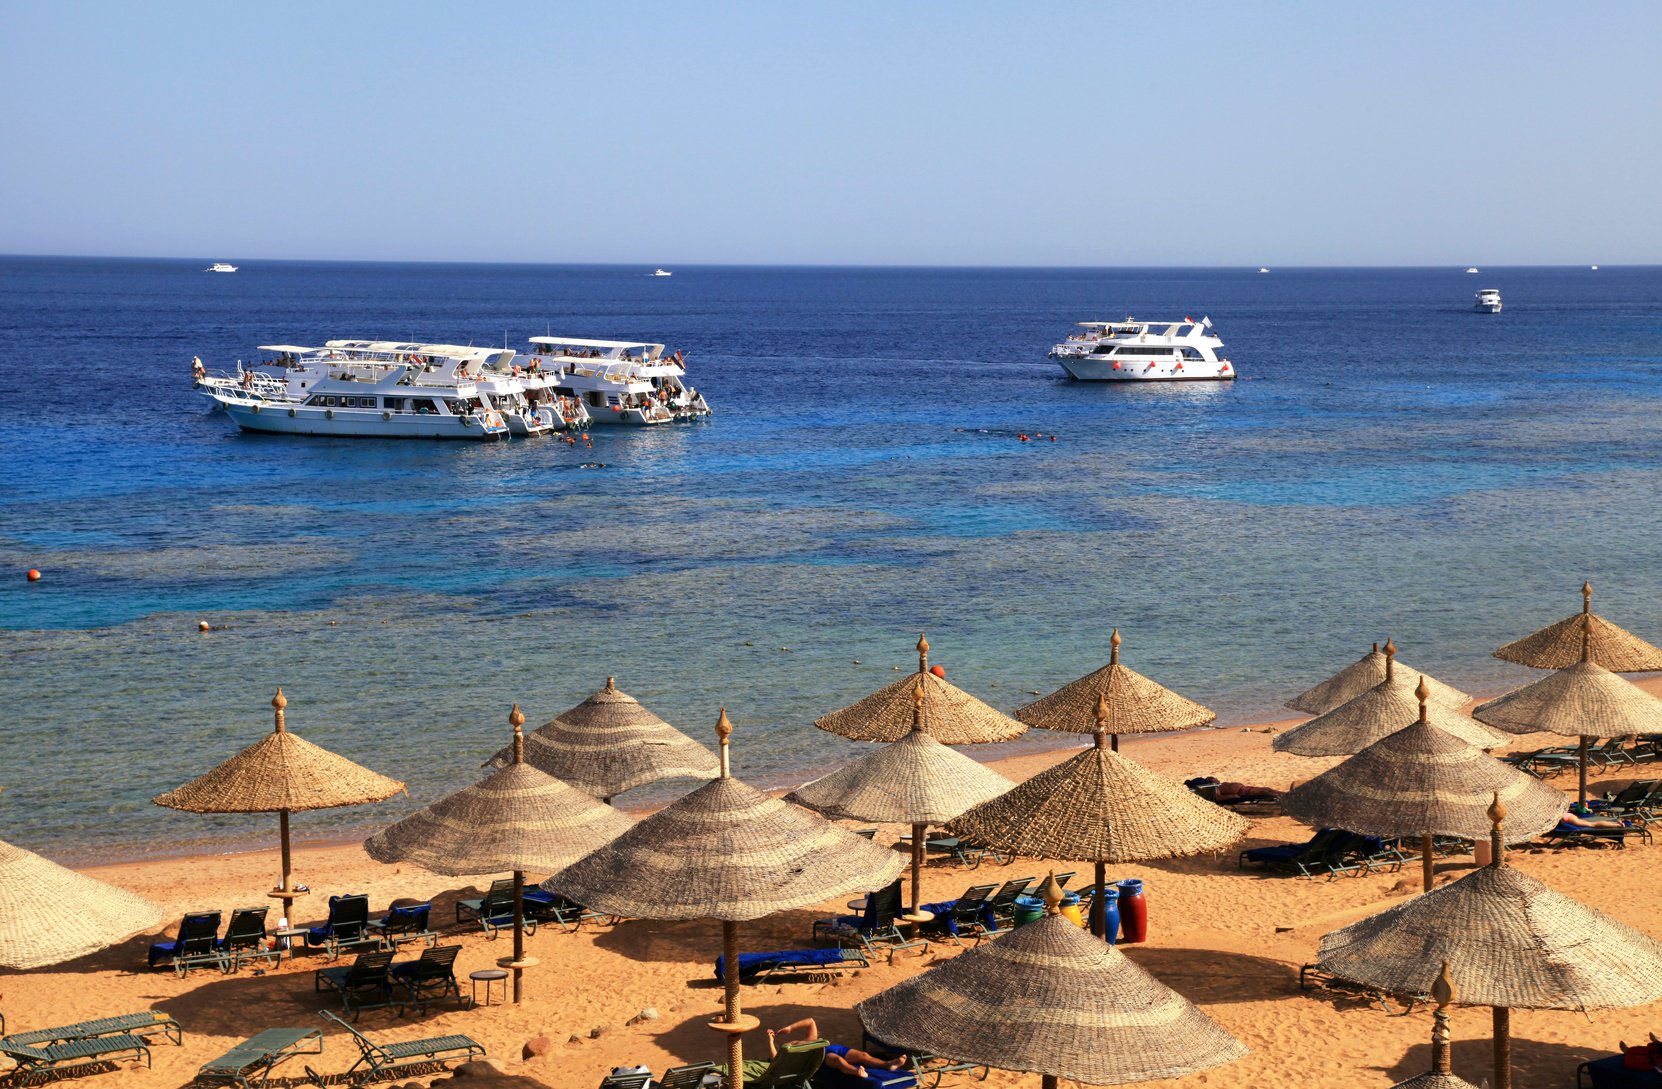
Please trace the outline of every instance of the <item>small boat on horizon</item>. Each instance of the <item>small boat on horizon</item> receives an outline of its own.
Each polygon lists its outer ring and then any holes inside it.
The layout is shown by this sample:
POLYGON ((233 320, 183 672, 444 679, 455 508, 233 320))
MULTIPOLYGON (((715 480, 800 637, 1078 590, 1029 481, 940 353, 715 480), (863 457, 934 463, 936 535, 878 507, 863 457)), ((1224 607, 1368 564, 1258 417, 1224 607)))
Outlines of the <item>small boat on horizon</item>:
POLYGON ((1228 381, 1237 377, 1231 362, 1216 353, 1223 346, 1220 338, 1210 334, 1211 322, 1205 316, 1198 322, 1187 316, 1180 321, 1140 322, 1129 317, 1123 322, 1078 322, 1085 332, 1071 335, 1048 353, 1074 379, 1084 381, 1228 381))
POLYGON ((1264 273, 1268 273, 1271 271, 1268 267, 1264 267, 1260 266, 1257 271, 1262 274, 1264 273))
POLYGON ((1477 274, 1481 271, 1476 267, 1469 267, 1464 270, 1468 274, 1477 274))
POLYGON ((1497 289, 1484 289, 1477 292, 1474 310, 1481 313, 1500 313, 1502 309, 1501 292, 1497 289))
POLYGON ((670 271, 661 268, 656 268, 651 275, 654 277, 668 277, 674 274, 670 271))
POLYGON ((204 271, 219 273, 234 273, 239 271, 237 266, 228 263, 220 262, 216 262, 207 267, 204 271))

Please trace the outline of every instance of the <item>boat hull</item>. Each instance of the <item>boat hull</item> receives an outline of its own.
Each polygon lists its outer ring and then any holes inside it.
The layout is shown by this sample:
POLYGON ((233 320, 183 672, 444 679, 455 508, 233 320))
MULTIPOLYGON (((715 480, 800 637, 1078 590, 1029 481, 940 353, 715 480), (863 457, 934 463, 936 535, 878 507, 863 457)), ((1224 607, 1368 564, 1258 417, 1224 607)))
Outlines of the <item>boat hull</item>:
POLYGON ((469 417, 407 413, 385 413, 374 410, 349 410, 263 404, 225 404, 225 411, 242 430, 265 433, 341 437, 481 441, 489 441, 507 436, 510 430, 505 422, 487 422, 480 416, 469 417))
POLYGON ((1186 362, 1180 366, 1164 363, 1144 367, 1138 364, 1122 364, 1117 370, 1111 360, 1090 358, 1063 358, 1056 360, 1074 380, 1099 382, 1208 381, 1231 381, 1237 376, 1233 368, 1228 362, 1213 363, 1186 362))

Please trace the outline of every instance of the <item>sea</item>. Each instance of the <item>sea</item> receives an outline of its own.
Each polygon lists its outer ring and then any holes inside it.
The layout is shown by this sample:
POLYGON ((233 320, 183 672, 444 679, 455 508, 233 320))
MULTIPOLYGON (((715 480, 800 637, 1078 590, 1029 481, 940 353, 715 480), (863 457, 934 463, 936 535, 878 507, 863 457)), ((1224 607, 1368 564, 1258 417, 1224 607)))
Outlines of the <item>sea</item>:
MULTIPOLYGON (((676 267, 664 278, 643 267, 241 261, 237 274, 205 274, 203 260, 0 258, 0 838, 75 863, 229 850, 273 843, 275 817, 186 815, 151 802, 262 736, 281 685, 295 733, 408 784, 408 799, 295 816, 296 838, 348 840, 466 785, 507 738, 514 703, 540 725, 616 677, 620 688, 707 742, 721 707, 732 717, 735 773, 760 786, 794 785, 867 751, 811 723, 914 669, 920 632, 950 681, 1007 712, 1104 663, 1117 626, 1125 664, 1215 709, 1225 727, 1276 719, 1285 700, 1392 636, 1406 662, 1475 693, 1499 692, 1538 675, 1491 658, 1492 649, 1579 609, 1582 580, 1595 583, 1595 610, 1652 640, 1662 632, 1662 268, 1453 268, 950 268, 676 267), (595 428, 592 449, 544 439, 489 444, 243 435, 191 388, 191 357, 227 371, 265 344, 367 338, 524 347, 540 333, 667 343, 716 411, 710 420, 644 429, 595 428), (1071 383, 1045 353, 1082 320, 1210 317, 1241 377, 1233 383, 1115 385, 1071 383), (1476 289, 1501 289, 1502 314, 1474 313, 1476 289)), ((683 782, 623 796, 645 804, 688 788, 683 782)))

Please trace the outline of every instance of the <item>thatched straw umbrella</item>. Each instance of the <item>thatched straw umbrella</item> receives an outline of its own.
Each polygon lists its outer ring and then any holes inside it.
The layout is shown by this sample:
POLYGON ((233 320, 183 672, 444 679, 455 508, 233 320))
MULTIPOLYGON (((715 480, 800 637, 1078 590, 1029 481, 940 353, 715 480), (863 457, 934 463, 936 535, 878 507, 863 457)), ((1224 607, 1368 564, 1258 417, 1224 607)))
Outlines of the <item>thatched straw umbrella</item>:
POLYGON ((286 699, 280 686, 270 704, 276 710, 274 731, 196 779, 154 798, 154 804, 195 813, 278 813, 280 817, 281 877, 279 886, 268 895, 283 902, 284 917, 291 917, 291 903, 299 894, 290 889, 291 859, 289 813, 379 802, 405 790, 405 783, 380 775, 287 731, 285 720, 286 699))
POLYGON ((885 823, 902 822, 911 824, 912 844, 909 922, 925 922, 930 918, 919 909, 921 877, 927 826, 946 822, 975 805, 998 797, 1016 785, 1012 781, 935 740, 922 730, 923 694, 921 687, 915 693, 913 731, 904 738, 789 793, 784 799, 814 810, 829 818, 885 823))
POLYGON ((1092 939, 1055 911, 1062 895, 1052 876, 1043 885, 1048 917, 1017 929, 997 941, 978 946, 857 1004, 854 1008, 868 1032, 892 1046, 1010 1070, 1041 1074, 1044 1089, 1055 1089, 1061 1077, 1101 1086, 1181 1076, 1235 1061, 1248 1050, 1184 997, 1165 986, 1115 947, 1092 939))
MULTIPOLYGON (((1334 709, 1276 736, 1271 743, 1274 750, 1307 756, 1352 755, 1413 721, 1418 705, 1410 675, 1397 671, 1393 663, 1395 648, 1388 642, 1385 651, 1386 674, 1383 681, 1334 709)), ((1448 704, 1438 704, 1433 696, 1428 699, 1428 720, 1435 726, 1481 749, 1493 749, 1510 741, 1508 735, 1481 724, 1448 704)))
POLYGON ((513 956, 503 965, 513 969, 515 1003, 522 1001, 522 969, 538 963, 524 951, 524 872, 554 873, 627 831, 633 824, 632 818, 526 763, 524 756, 523 714, 516 703, 508 717, 514 733, 509 766, 409 816, 365 840, 364 847, 371 858, 384 863, 409 862, 445 876, 471 876, 512 871, 514 886, 513 956))
POLYGON ((1128 733, 1167 732, 1196 728, 1216 720, 1215 712, 1176 693, 1119 663, 1119 652, 1122 640, 1117 627, 1111 637, 1111 652, 1109 664, 1016 711, 1014 717, 1028 725, 1046 729, 1085 734, 1099 730, 1098 705, 1105 702, 1108 710, 1107 727, 1113 751, 1118 751, 1118 735, 1128 733))
POLYGON ((1456 998, 1450 975, 1448 962, 1444 961, 1440 971, 1430 990, 1430 994, 1436 1005, 1433 1014, 1432 1045, 1432 1070, 1396 1084, 1391 1089, 1477 1089, 1468 1082, 1452 1073, 1452 1061, 1447 1008, 1456 998))
MULTIPOLYGON (((717 773, 719 762, 708 748, 684 734, 617 688, 613 677, 608 677, 605 687, 530 734, 526 739, 525 758, 530 765, 608 803, 614 796, 640 786, 670 778, 712 779, 717 773)), ((485 766, 500 768, 512 761, 512 747, 498 751, 485 766)))
POLYGON ((880 889, 897 877, 904 864, 897 854, 810 813, 762 793, 730 775, 729 742, 732 727, 723 708, 715 730, 720 741, 720 777, 634 825, 630 830, 545 882, 543 887, 601 911, 632 918, 676 920, 719 919, 723 924, 725 1014, 709 1026, 729 1035, 729 1070, 743 1070, 741 1034, 758 1026, 757 1018, 741 1014, 736 923, 807 906, 856 890, 880 889))
POLYGON ((1449 961, 1468 1003, 1494 1006, 1496 1089, 1510 1089, 1510 1008, 1586 1010, 1638 1006, 1662 998, 1662 944, 1636 929, 1581 904, 1505 864, 1503 821, 1508 812, 1496 795, 1489 811, 1494 862, 1445 886, 1323 937, 1317 961, 1326 972, 1394 994, 1424 993, 1432 982, 1432 965, 1449 961))
POLYGON ((1566 807, 1563 794, 1441 730, 1428 721, 1426 685, 1419 686, 1420 716, 1417 722, 1391 734, 1329 770, 1281 796, 1282 812, 1313 827, 1338 827, 1362 835, 1421 838, 1424 889, 1431 890, 1434 871, 1433 836, 1446 835, 1477 839, 1489 829, 1485 808, 1496 791, 1517 816, 1514 840, 1524 841, 1556 825, 1566 807))
POLYGON ((31 969, 62 963, 114 945, 136 933, 154 928, 162 922, 162 908, 140 896, 66 868, 21 848, 0 840, 0 968, 31 969))
POLYGON ((1587 795, 1588 739, 1662 731, 1662 702, 1600 664, 1594 651, 1595 627, 1590 616, 1580 617, 1582 648, 1580 660, 1538 681, 1479 706, 1473 714, 1485 723, 1515 733, 1547 732, 1578 738, 1579 768, 1578 800, 1585 804, 1587 795))
POLYGON ((826 715, 815 721, 816 727, 855 741, 896 742, 913 731, 913 693, 920 687, 924 690, 923 731, 946 745, 1001 742, 1022 734, 1027 727, 932 673, 928 663, 929 642, 921 635, 917 645, 919 656, 919 673, 894 682, 848 707, 826 715))
POLYGON ((1105 697, 1099 696, 1094 746, 1020 784, 1002 796, 967 811, 946 826, 953 833, 1016 855, 1094 863, 1097 890, 1091 909, 1091 932, 1104 937, 1106 864, 1180 857, 1223 850, 1241 839, 1250 827, 1248 820, 1144 769, 1132 760, 1108 749, 1106 739, 1110 711, 1105 697))
MULTIPOLYGON (((1325 714, 1375 686, 1386 678, 1389 663, 1397 648, 1388 638, 1383 652, 1376 642, 1369 653, 1326 680, 1286 702, 1286 708, 1315 715, 1325 714)), ((1420 675, 1427 683, 1433 704, 1459 710, 1471 699, 1469 695, 1429 676, 1409 665, 1397 661, 1395 668, 1401 675, 1420 675)))
POLYGON ((1535 668, 1560 669, 1576 664, 1581 658, 1583 632, 1589 625, 1595 637, 1596 661, 1605 668, 1616 673, 1662 671, 1662 650, 1591 611, 1592 588, 1590 582, 1584 582, 1582 611, 1494 651, 1494 657, 1535 668))

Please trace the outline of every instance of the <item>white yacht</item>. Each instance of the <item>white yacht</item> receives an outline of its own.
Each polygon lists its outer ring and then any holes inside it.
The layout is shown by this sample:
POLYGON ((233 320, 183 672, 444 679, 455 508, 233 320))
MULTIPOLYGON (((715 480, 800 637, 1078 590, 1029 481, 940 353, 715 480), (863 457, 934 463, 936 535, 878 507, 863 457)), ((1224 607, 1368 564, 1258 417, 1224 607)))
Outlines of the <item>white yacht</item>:
POLYGON ((1257 271, 1261 274, 1265 274, 1271 271, 1268 267, 1259 267, 1257 271))
POLYGON ((1209 317, 1196 321, 1188 316, 1179 321, 1137 321, 1129 317, 1123 322, 1079 322, 1084 331, 1053 347, 1049 353, 1074 379, 1086 381, 1156 381, 1233 380, 1237 375, 1230 361, 1219 356, 1222 340, 1211 333, 1209 317))
POLYGON ((238 271, 238 267, 229 263, 215 262, 203 271, 219 273, 233 273, 238 271))
POLYGON ((1478 312, 1485 313, 1499 313, 1502 309, 1501 292, 1497 289, 1482 289, 1476 293, 1476 301, 1473 308, 1478 312))
POLYGON ((655 277, 669 277, 673 275, 673 273, 662 268, 658 268, 651 274, 655 277))
POLYGON ((553 376, 555 392, 581 400, 594 423, 641 426, 708 416, 713 413, 702 395, 685 383, 684 357, 679 351, 666 355, 662 344, 542 336, 529 338, 533 349, 528 364, 532 372, 553 376))
POLYGON ((1476 267, 1469 267, 1464 270, 1468 274, 1477 274, 1481 271, 1476 267))
POLYGON ((515 363, 513 350, 467 346, 362 340, 331 340, 321 348, 291 345, 262 345, 263 361, 240 368, 236 376, 208 374, 199 359, 192 364, 197 386, 244 430, 277 433, 359 437, 489 440, 514 435, 528 436, 584 426, 590 417, 579 400, 556 392, 554 376, 529 372, 515 363))

